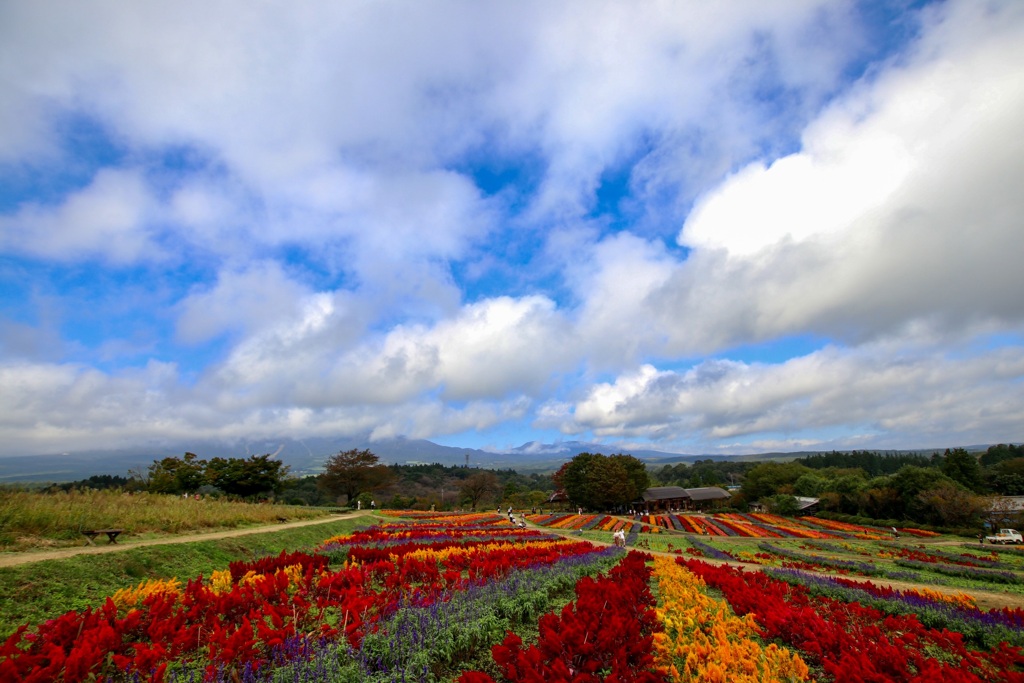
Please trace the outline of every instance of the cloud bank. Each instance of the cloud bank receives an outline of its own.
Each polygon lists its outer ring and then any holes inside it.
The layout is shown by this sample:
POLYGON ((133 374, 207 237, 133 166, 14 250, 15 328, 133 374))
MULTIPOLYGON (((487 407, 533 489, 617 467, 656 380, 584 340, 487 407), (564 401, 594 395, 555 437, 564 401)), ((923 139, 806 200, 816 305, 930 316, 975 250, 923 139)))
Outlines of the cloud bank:
POLYGON ((97 1, 42 8, 25 2, 0 9, 0 169, 8 189, 0 192, 0 416, 0 456, 121 445, 157 438, 238 438, 343 434, 406 435, 462 445, 508 447, 530 440, 581 439, 683 452, 933 447, 1018 440, 1022 412, 1024 201, 1024 7, 1014 2, 935 1, 915 10, 825 0, 787 3, 519 3, 509 6, 458 2, 265 4, 229 2, 133 7, 97 1))

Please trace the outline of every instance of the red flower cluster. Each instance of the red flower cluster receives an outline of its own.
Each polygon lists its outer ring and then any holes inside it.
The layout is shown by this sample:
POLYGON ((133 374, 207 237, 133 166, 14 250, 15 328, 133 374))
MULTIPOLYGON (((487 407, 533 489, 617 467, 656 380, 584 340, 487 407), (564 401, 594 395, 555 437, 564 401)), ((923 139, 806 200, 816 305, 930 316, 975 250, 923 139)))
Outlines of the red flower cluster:
MULTIPOLYGON (((231 584, 221 589, 197 578, 180 591, 153 592, 130 608, 120 609, 109 598, 101 608, 67 613, 31 631, 24 625, 0 646, 0 680, 33 682, 102 680, 120 671, 137 672, 151 680, 162 681, 169 662, 192 659, 203 663, 209 676, 222 666, 240 670, 247 665, 260 669, 270 660, 273 650, 297 635, 307 639, 346 639, 357 648, 366 630, 410 600, 428 605, 445 591, 461 589, 526 565, 548 564, 564 557, 593 552, 594 546, 584 542, 549 541, 531 534, 529 543, 514 545, 502 541, 410 543, 382 547, 352 546, 347 565, 331 572, 327 556, 293 553, 230 565, 231 584)), ((369 532, 363 540, 394 538, 392 534, 369 532)))
POLYGON ((752 613, 766 638, 780 640, 800 650, 806 660, 820 663, 825 671, 838 683, 899 681, 908 682, 980 683, 991 680, 1024 683, 1024 652, 1005 643, 989 652, 967 650, 961 634, 945 630, 926 629, 914 615, 887 616, 876 610, 823 597, 811 598, 806 589, 775 580, 759 572, 746 572, 725 566, 717 567, 700 561, 680 559, 690 570, 705 580, 708 586, 721 590, 737 615, 752 613), (942 661, 929 655, 935 652, 945 652, 942 661))
MULTIPOLYGON (((510 632, 503 643, 492 648, 492 657, 502 670, 503 680, 512 683, 660 683, 665 680, 662 674, 653 671, 655 664, 652 652, 653 634, 661 628, 654 611, 655 601, 648 586, 651 570, 645 563, 647 556, 632 551, 607 574, 595 578, 585 577, 576 584, 576 602, 567 604, 560 614, 549 613, 540 618, 538 644, 524 648, 522 640, 510 632)), ((458 683, 496 683, 489 675, 478 671, 468 671, 459 676, 458 683)))

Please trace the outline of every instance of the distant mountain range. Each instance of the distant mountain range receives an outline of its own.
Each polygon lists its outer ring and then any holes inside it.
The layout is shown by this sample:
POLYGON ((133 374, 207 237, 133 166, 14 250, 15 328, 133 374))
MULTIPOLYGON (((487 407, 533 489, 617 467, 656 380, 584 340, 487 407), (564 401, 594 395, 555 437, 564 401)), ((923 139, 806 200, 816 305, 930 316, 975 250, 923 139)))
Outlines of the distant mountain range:
MULTIPOLYGON (((692 455, 650 450, 626 450, 601 444, 572 441, 549 444, 530 442, 506 452, 443 446, 427 440, 400 438, 373 441, 357 438, 270 439, 230 443, 215 441, 164 442, 129 448, 0 458, 0 483, 77 481, 93 475, 127 475, 130 470, 145 471, 154 461, 167 457, 179 457, 191 451, 204 459, 215 457, 244 457, 269 453, 279 458, 291 468, 291 473, 300 476, 317 473, 330 455, 351 449, 370 449, 385 464, 434 463, 496 469, 514 469, 520 471, 551 471, 581 452, 609 454, 625 452, 656 466, 707 459, 726 460, 787 460, 817 452, 768 453, 741 455, 692 455)), ((914 452, 932 453, 932 448, 914 452)), ((984 446, 970 448, 984 450, 984 446)))

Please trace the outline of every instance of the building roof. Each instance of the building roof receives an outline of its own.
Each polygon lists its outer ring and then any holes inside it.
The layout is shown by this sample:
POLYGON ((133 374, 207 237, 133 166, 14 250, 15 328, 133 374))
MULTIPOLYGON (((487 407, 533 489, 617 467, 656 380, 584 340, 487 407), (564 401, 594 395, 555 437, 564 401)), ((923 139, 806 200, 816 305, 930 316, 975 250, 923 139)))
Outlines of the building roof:
POLYGON ((665 486, 663 487, 651 487, 645 490, 641 495, 644 501, 651 501, 689 498, 687 490, 677 486, 665 486))
POLYGON ((727 491, 719 487, 701 487, 703 488, 684 489, 690 499, 695 501, 716 500, 731 498, 731 494, 727 491))
POLYGON ((803 510, 813 506, 820 502, 820 498, 797 496, 793 496, 797 502, 798 510, 803 510))
POLYGON ((718 500, 730 498, 731 494, 727 491, 719 487, 706 487, 686 489, 676 486, 665 486, 647 488, 641 495, 644 502, 680 499, 687 499, 695 501, 718 500))

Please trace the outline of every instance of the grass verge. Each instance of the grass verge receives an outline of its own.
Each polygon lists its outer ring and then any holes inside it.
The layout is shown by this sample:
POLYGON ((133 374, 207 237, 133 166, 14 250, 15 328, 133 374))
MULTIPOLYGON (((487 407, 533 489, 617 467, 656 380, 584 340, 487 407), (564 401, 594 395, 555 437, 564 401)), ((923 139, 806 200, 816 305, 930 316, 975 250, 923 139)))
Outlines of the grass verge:
POLYGON ((81 530, 115 528, 124 529, 125 534, 120 541, 133 537, 235 528, 276 522, 283 518, 292 521, 325 516, 332 513, 328 508, 245 503, 211 498, 192 500, 170 495, 89 490, 50 494, 0 489, 0 548, 17 551, 42 547, 61 547, 82 544, 81 530))

